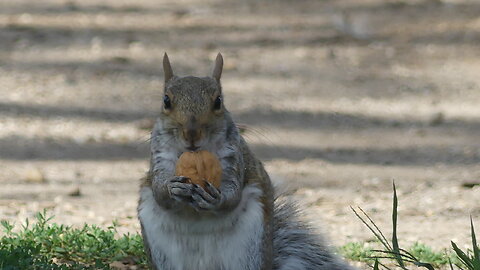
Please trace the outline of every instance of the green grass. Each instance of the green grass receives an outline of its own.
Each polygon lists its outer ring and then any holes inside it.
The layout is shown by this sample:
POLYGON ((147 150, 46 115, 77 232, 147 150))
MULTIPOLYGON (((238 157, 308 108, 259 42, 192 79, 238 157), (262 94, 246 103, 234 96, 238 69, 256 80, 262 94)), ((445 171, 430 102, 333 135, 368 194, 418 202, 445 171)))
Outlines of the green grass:
POLYGON ((459 248, 452 240, 451 244, 460 262, 461 263, 456 265, 461 269, 476 270, 480 270, 480 247, 477 243, 475 231, 473 222, 472 217, 470 217, 471 227, 472 249, 465 252, 459 248))
POLYGON ((381 230, 365 211, 360 208, 356 209, 352 208, 353 211, 363 224, 372 232, 379 244, 380 249, 376 249, 362 250, 365 248, 361 244, 355 245, 351 244, 346 248, 341 249, 346 257, 355 260, 367 261, 374 270, 385 269, 390 269, 391 265, 407 270, 412 266, 433 270, 437 267, 443 265, 447 265, 453 270, 455 265, 456 269, 467 270, 480 270, 480 247, 477 242, 473 221, 470 216, 471 228, 472 249, 465 251, 461 250, 454 242, 451 242, 453 250, 449 251, 437 252, 425 245, 418 243, 407 249, 401 248, 399 244, 397 233, 398 217, 398 199, 395 184, 393 184, 392 233, 391 240, 387 239, 381 230))
POLYGON ((5 221, 0 222, 4 230, 4 234, 0 239, 0 269, 5 270, 30 269, 34 270, 81 269, 111 269, 109 265, 113 262, 127 260, 137 265, 138 269, 147 269, 147 260, 143 250, 143 243, 140 234, 118 236, 115 223, 105 230, 94 225, 85 225, 80 229, 51 223, 45 212, 37 214, 35 223, 31 224, 27 221, 17 232, 12 224, 5 221))
MULTIPOLYGON (((444 250, 438 251, 422 243, 417 242, 405 250, 420 261, 426 263, 428 263, 435 267, 438 267, 448 265, 450 261, 458 264, 459 262, 456 256, 452 251, 444 250)), ((365 262, 371 265, 375 262, 375 258, 378 252, 373 251, 378 249, 379 242, 369 243, 351 242, 339 248, 339 253, 348 260, 355 261, 365 262)))
POLYGON ((437 251, 430 247, 422 243, 417 242, 407 250, 415 257, 420 261, 431 264, 434 266, 438 266, 447 265, 450 261, 457 262, 456 255, 448 250, 437 251))
MULTIPOLYGON (((4 235, 0 239, 0 270, 15 270, 30 269, 34 270, 83 269, 109 269, 112 262, 126 261, 140 269, 148 269, 146 256, 144 252, 141 235, 135 234, 119 235, 116 230, 116 224, 104 229, 94 225, 84 225, 82 229, 53 223, 45 211, 36 215, 36 221, 31 224, 27 220, 23 226, 17 227, 3 220, 0 224, 4 231, 4 235)), ((398 199, 394 185, 392 220, 393 232, 389 240, 371 218, 360 208, 352 209, 357 216, 370 230, 376 238, 376 242, 362 243, 348 243, 339 249, 339 253, 348 259, 367 263, 374 269, 392 269, 393 265, 405 270, 414 269, 421 267, 432 270, 442 266, 447 266, 451 269, 474 270, 480 270, 480 251, 476 238, 473 221, 471 219, 471 228, 472 248, 465 251, 458 248, 456 244, 451 241, 452 249, 439 251, 418 242, 405 249, 400 247, 397 234, 398 199)))
POLYGON ((374 258, 373 260, 372 257, 374 254, 371 247, 368 243, 352 242, 351 242, 344 245, 338 249, 338 252, 344 257, 352 261, 356 261, 372 263, 374 262, 374 258))

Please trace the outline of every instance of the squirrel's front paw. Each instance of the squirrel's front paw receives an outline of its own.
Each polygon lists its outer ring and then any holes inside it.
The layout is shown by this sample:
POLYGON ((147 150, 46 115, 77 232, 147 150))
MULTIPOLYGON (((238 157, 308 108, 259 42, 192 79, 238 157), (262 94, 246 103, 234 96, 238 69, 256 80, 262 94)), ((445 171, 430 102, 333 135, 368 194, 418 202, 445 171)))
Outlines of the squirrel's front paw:
POLYGON ((157 203, 164 208, 169 209, 177 207, 180 201, 181 202, 188 204, 191 200, 192 191, 193 187, 188 178, 181 176, 175 176, 164 180, 160 178, 155 178, 152 182, 152 189, 154 197, 157 203))
POLYGON ((190 204, 195 210, 200 211, 205 211, 214 210, 218 209, 222 202, 222 197, 219 189, 210 184, 211 183, 205 182, 205 189, 200 186, 196 184, 193 184, 193 188, 191 196, 192 200, 190 204))
POLYGON ((170 179, 165 183, 168 194, 170 197, 172 199, 179 202, 187 202, 191 201, 191 197, 193 193, 193 185, 188 182, 189 178, 182 176, 176 176, 170 179))

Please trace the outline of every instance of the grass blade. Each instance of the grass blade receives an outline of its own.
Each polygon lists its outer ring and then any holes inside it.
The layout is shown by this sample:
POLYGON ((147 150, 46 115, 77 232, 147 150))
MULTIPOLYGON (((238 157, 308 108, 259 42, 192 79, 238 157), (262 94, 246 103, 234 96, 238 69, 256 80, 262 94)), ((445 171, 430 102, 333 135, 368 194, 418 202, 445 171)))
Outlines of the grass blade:
POLYGON ((474 261, 473 263, 476 268, 474 269, 480 269, 480 251, 479 247, 477 243, 475 231, 472 217, 470 216, 471 225, 471 229, 472 245, 474 255, 473 260, 474 261))
MULTIPOLYGON (((402 254, 396 254, 392 252, 377 250, 373 250, 371 251, 382 253, 389 255, 393 255, 393 256, 397 255, 403 257, 400 259, 404 262, 408 262, 413 264, 417 266, 418 267, 422 267, 426 268, 430 270, 434 270, 433 266, 430 264, 421 262, 416 259, 411 259, 408 255, 402 254)), ((369 258, 376 259, 396 259, 396 257, 386 256, 374 256, 369 258)))
POLYGON ((392 250, 392 249, 388 241, 376 224, 370 217, 363 209, 359 207, 360 210, 367 218, 373 225, 383 240, 384 241, 381 241, 383 245, 384 245, 387 250, 392 250))
POLYGON ((450 267, 450 270, 454 270, 453 267, 453 265, 450 259, 451 258, 448 258, 448 262, 450 267))
POLYGON ((472 270, 476 270, 473 266, 471 262, 469 257, 460 249, 458 247, 452 240, 451 243, 451 244, 455 252, 461 261, 467 268, 472 270))
MULTIPOLYGON (((378 232, 362 217, 360 215, 353 207, 350 207, 351 209, 355 214, 361 221, 374 235, 382 244, 387 250, 391 251, 390 245, 381 237, 381 233, 378 232)), ((373 222, 363 210, 359 206, 360 211, 365 215, 366 215, 368 219, 372 222, 373 222)), ((379 229, 374 225, 377 230, 379 229)))
MULTIPOLYGON (((371 250, 375 252, 387 254, 394 255, 394 256, 397 255, 413 261, 417 261, 416 258, 413 258, 408 255, 400 253, 396 253, 392 251, 375 250, 371 250)), ((396 257, 391 257, 394 258, 396 257)))
MULTIPOLYGON (((408 257, 412 259, 416 261, 418 261, 418 259, 412 254, 406 250, 401 248, 400 247, 400 251, 401 251, 408 255, 408 257)), ((407 257, 406 255, 402 255, 405 256, 407 257)))
MULTIPOLYGON (((389 260, 395 259, 394 257, 386 256, 375 256, 371 257, 368 258, 372 259, 391 259, 389 260)), ((416 264, 416 261, 415 261, 408 259, 404 259, 405 262, 408 262, 416 264)))
POLYGON ((388 270, 392 270, 392 269, 388 267, 384 264, 380 262, 378 263, 383 267, 388 270))
POLYGON ((392 240, 393 250, 395 254, 396 259, 399 265, 402 269, 406 269, 404 265, 402 257, 397 254, 400 254, 400 250, 398 242, 397 233, 397 216, 398 200, 397 196, 395 183, 393 183, 393 189, 394 193, 393 198, 393 204, 392 221, 393 229, 392 236, 392 240))
POLYGON ((433 266, 432 265, 428 263, 424 263, 416 261, 417 262, 414 262, 415 265, 419 267, 423 267, 428 269, 429 270, 434 270, 433 266))

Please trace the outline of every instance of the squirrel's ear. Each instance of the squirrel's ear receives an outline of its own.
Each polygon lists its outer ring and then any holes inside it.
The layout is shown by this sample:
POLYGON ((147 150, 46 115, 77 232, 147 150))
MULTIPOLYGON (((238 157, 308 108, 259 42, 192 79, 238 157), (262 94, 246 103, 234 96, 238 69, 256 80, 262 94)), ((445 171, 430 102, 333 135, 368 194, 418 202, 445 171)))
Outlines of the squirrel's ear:
POLYGON ((173 76, 173 71, 171 67, 169 59, 167 53, 165 53, 164 56, 163 61, 163 65, 164 73, 165 83, 169 81, 174 75, 173 76))
POLYGON ((216 56, 215 66, 213 71, 213 75, 212 76, 218 81, 220 81, 221 76, 223 68, 223 58, 221 54, 222 53, 218 53, 217 58, 216 56))

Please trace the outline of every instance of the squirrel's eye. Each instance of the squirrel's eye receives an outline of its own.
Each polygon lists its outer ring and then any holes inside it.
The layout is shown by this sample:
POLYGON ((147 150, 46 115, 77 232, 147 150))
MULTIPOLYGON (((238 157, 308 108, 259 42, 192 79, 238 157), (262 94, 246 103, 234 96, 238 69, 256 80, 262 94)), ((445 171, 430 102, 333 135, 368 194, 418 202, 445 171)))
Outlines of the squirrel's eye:
POLYGON ((164 108, 168 110, 169 109, 171 109, 171 103, 170 99, 168 95, 165 95, 164 98, 164 108))
POLYGON ((219 96, 215 99, 213 109, 215 110, 219 110, 221 109, 222 101, 221 97, 219 96))

